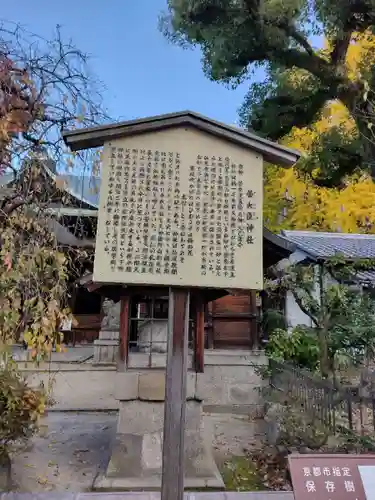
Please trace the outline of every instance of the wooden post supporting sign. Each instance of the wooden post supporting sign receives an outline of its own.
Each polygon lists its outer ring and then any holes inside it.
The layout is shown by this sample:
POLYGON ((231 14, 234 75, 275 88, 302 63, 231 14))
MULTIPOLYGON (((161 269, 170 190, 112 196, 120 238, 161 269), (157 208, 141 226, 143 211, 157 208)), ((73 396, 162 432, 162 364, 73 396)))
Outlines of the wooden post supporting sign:
POLYGON ((161 500, 183 500, 184 488, 184 437, 186 405, 186 386, 188 351, 189 311, 190 301, 190 289, 178 288, 169 288, 168 342, 166 377, 166 386, 164 420, 163 454, 161 500))
POLYGON ((129 335, 129 311, 130 299, 129 295, 121 297, 120 322, 120 350, 119 348, 120 354, 120 361, 126 365, 127 365, 128 357, 129 335))
POLYGON ((200 293, 196 298, 194 310, 195 315, 195 319, 194 354, 194 364, 196 373, 202 373, 204 370, 204 303, 203 298, 200 293))

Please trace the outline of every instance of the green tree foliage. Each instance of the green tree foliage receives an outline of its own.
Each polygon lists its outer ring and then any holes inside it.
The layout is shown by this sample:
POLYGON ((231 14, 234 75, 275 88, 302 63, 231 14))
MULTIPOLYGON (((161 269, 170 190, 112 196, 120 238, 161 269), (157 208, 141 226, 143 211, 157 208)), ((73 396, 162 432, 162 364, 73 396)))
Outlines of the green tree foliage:
POLYGON ((45 397, 44 391, 29 387, 27 383, 18 371, 15 363, 9 360, 4 364, 0 364, 0 466, 7 457, 9 446, 16 441, 19 442, 30 437, 37 431, 39 417, 44 413, 45 397))
POLYGON ((274 330, 266 346, 265 351, 268 357, 273 360, 280 362, 288 362, 294 365, 314 371, 319 368, 320 356, 319 346, 317 337, 312 330, 300 325, 289 332, 287 330, 279 329, 274 330))
POLYGON ((339 125, 330 128, 317 139, 309 156, 301 161, 299 166, 303 171, 313 175, 316 182, 327 187, 342 185, 344 177, 360 170, 369 172, 375 178, 374 106, 375 66, 365 58, 359 64, 354 79, 346 63, 346 55, 351 44, 356 43, 356 37, 366 35, 371 36, 375 26, 375 0, 317 0, 313 3, 306 0, 237 0, 169 0, 169 13, 162 18, 162 30, 173 42, 188 45, 198 46, 202 49, 204 71, 213 80, 236 84, 251 76, 253 70, 262 67, 266 73, 265 82, 252 84, 241 110, 241 119, 244 126, 273 140, 278 140, 291 132, 295 127, 300 128, 308 126, 317 120, 328 103, 332 101, 339 101, 346 107, 356 126, 354 133, 339 125), (313 35, 319 35, 329 41, 325 49, 316 49, 310 41, 313 35))
POLYGON ((335 379, 337 367, 344 364, 360 365, 375 357, 375 331, 373 324, 375 313, 375 303, 372 291, 361 292, 357 286, 352 285, 356 273, 374 267, 374 261, 367 259, 361 259, 348 264, 340 256, 319 265, 292 265, 269 284, 267 292, 280 294, 287 291, 291 292, 300 309, 307 315, 311 322, 311 326, 299 325, 290 332, 278 328, 272 335, 266 349, 269 357, 279 361, 285 360, 310 369, 320 368, 323 376, 335 379))

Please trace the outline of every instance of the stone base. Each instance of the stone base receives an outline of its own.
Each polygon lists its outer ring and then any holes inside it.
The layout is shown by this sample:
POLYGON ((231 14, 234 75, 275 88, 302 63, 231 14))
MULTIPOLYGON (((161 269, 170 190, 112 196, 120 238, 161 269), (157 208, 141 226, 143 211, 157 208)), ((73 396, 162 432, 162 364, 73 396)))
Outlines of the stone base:
MULTIPOLYGON (((97 491, 153 491, 161 489, 162 443, 162 433, 154 435, 138 436, 134 435, 117 435, 111 458, 105 475, 97 477, 92 488, 97 491)), ((225 487, 218 469, 214 461, 202 447, 195 456, 191 456, 187 453, 185 460, 185 474, 184 489, 206 488, 220 490, 225 487)))
MULTIPOLYGON (((132 492, 148 491, 152 492, 161 490, 161 477, 149 478, 144 478, 141 480, 138 478, 111 478, 104 476, 98 476, 94 482, 93 491, 102 491, 106 492, 115 491, 123 491, 132 492)), ((217 478, 213 479, 209 478, 205 479, 184 478, 184 490, 191 490, 202 489, 213 490, 217 491, 226 489, 222 480, 217 478)), ((220 477, 219 471, 217 476, 220 477)))
POLYGON ((100 330, 98 340, 115 340, 119 341, 119 330, 100 330))
POLYGON ((119 340, 103 339, 100 338, 94 341, 94 355, 93 364, 116 364, 118 357, 118 352, 119 340))
MULTIPOLYGON (((163 422, 164 404, 160 402, 137 401, 122 402, 120 408, 117 434, 110 461, 105 476, 98 477, 94 484, 94 490, 152 491, 161 489, 163 428, 163 422)), ((202 408, 201 402, 195 401, 187 401, 185 435, 185 488, 190 489, 200 488, 223 489, 224 484, 211 452, 212 440, 212 429, 203 427, 202 408)))

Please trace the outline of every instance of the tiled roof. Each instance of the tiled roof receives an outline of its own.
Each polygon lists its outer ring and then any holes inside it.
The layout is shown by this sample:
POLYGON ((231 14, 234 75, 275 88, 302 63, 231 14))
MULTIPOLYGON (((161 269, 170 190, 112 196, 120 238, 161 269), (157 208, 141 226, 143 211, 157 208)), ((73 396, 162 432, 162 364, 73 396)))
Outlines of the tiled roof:
POLYGON ((297 248, 314 258, 325 258, 337 255, 341 255, 349 259, 362 258, 375 258, 375 235, 371 235, 342 233, 315 232, 309 231, 294 231, 284 230, 281 234, 290 242, 295 244, 297 248))
POLYGON ((356 278, 359 282, 364 283, 370 283, 374 284, 375 282, 375 271, 370 270, 368 271, 364 271, 356 273, 356 278))
MULTIPOLYGON (((281 233, 287 240, 309 256, 315 259, 332 257, 336 255, 341 255, 345 257, 349 260, 359 258, 375 258, 375 235, 367 235, 351 233, 334 233, 322 232, 300 231, 291 231, 285 230, 281 233)), ((375 283, 375 270, 367 270, 356 273, 355 279, 362 283, 375 283)))
MULTIPOLYGON (((66 186, 66 191, 79 200, 96 208, 98 207, 99 203, 100 177, 96 177, 85 175, 58 174, 59 179, 65 180, 66 186)), ((3 174, 0 178, 0 186, 4 186, 13 180, 13 174, 3 174)), ((48 170, 51 176, 55 176, 56 175, 52 172, 48 170)))
POLYGON ((67 189, 70 193, 78 199, 83 201, 97 208, 99 205, 100 177, 87 176, 65 175, 60 175, 59 178, 63 179, 66 183, 67 189))

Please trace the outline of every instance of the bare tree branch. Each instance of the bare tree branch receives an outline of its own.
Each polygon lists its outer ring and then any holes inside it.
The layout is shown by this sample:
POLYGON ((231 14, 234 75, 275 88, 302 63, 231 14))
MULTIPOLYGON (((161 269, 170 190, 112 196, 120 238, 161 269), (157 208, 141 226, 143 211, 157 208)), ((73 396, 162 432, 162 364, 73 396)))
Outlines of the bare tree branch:
MULTIPOLYGON (((54 40, 48 41, 26 31, 19 26, 0 21, 0 176, 11 171, 13 175, 10 188, 2 191, 0 216, 0 344, 11 341, 20 335, 26 335, 35 352, 43 351, 47 337, 50 344, 56 337, 60 322, 70 314, 66 308, 71 277, 81 272, 82 261, 87 263, 87 253, 81 249, 68 249, 61 245, 54 232, 59 223, 47 209, 53 199, 73 204, 77 201, 56 185, 45 167, 56 166, 56 173, 65 169, 71 165, 76 168, 97 169, 97 151, 87 151, 80 155, 72 155, 67 149, 61 137, 61 129, 68 124, 71 128, 98 124, 108 119, 102 104, 100 84, 90 75, 87 56, 62 38, 59 26, 54 40)), ((89 241, 86 233, 93 233, 89 220, 78 220, 74 223, 67 222, 64 227, 73 240, 89 241)))

